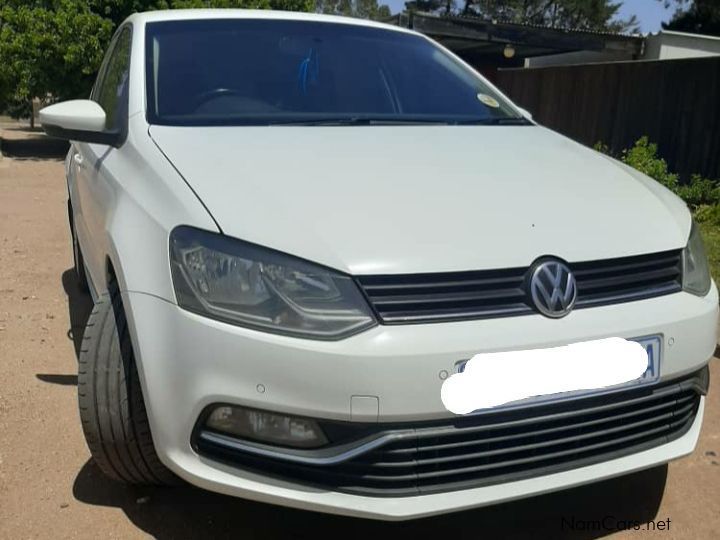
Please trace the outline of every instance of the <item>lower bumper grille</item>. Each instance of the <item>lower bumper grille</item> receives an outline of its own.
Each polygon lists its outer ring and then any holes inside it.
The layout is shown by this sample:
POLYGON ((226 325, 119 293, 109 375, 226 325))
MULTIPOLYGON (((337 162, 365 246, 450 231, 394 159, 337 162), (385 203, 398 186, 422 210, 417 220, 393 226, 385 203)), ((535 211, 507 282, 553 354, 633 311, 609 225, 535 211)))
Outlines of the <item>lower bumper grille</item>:
POLYGON ((340 491, 379 496, 394 496, 449 491, 502 483, 561 471, 605 461, 665 444, 687 433, 697 413, 701 395, 707 387, 707 368, 692 377, 651 387, 638 387, 609 394, 498 412, 490 412, 433 422, 388 425, 382 424, 360 426, 348 423, 327 423, 323 426, 328 434, 341 434, 344 439, 335 443, 343 451, 338 460, 319 465, 312 461, 313 455, 327 457, 332 448, 312 451, 293 452, 294 460, 255 455, 232 446, 230 438, 198 429, 193 443, 199 453, 263 474, 340 491), (354 454, 347 449, 364 448, 368 450, 354 454))

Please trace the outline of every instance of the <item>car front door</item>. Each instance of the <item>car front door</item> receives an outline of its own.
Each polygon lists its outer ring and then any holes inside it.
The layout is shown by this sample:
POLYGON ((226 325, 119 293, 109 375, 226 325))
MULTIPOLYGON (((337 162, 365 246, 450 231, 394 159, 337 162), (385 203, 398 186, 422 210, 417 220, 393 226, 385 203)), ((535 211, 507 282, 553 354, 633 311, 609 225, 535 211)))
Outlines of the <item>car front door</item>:
MULTIPOLYGON (((105 268, 105 254, 108 253, 106 226, 109 215, 108 209, 113 207, 114 191, 113 164, 120 149, 107 145, 74 141, 72 148, 71 165, 75 180, 75 193, 71 193, 75 218, 76 232, 82 248, 86 266, 93 283, 103 283, 105 268)), ((118 131, 122 134, 127 133, 127 122, 130 57, 132 37, 131 26, 125 26, 118 31, 109 48, 90 98, 98 103, 106 113, 106 131, 118 131)))

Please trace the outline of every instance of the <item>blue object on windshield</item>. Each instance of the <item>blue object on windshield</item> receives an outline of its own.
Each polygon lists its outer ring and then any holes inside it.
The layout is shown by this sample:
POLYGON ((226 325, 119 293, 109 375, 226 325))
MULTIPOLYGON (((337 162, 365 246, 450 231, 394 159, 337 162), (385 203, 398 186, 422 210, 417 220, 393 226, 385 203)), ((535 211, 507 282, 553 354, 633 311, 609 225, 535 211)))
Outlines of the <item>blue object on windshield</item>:
POLYGON ((301 61, 299 68, 298 83, 303 95, 307 95, 307 84, 309 79, 311 83, 317 83, 319 76, 319 58, 314 48, 311 48, 306 58, 301 61))

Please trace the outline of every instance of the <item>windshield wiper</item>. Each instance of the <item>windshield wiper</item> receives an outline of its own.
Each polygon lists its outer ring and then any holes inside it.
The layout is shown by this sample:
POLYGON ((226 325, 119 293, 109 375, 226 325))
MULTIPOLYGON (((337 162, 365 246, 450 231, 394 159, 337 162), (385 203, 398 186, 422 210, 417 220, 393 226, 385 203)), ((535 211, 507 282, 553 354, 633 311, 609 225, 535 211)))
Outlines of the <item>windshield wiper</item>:
POLYGON ((314 116, 278 119, 268 118, 255 121, 259 124, 273 126, 391 126, 414 125, 533 125, 525 117, 462 118, 436 118, 421 116, 376 116, 352 115, 350 116, 314 116))
POLYGON ((510 125, 532 125, 532 122, 523 117, 501 117, 497 118, 487 118, 467 120, 460 120, 452 123, 456 125, 503 125, 501 126, 510 125))
POLYGON ((398 125, 434 125, 441 124, 446 125, 455 123, 446 120, 419 119, 409 118, 392 118, 372 117, 357 116, 353 117, 324 118, 296 119, 272 121, 267 122, 268 125, 275 126, 287 126, 291 125, 308 126, 340 126, 363 125, 385 125, 389 126, 398 125))
POLYGON ((349 126, 372 125, 376 126, 415 125, 533 125, 530 121, 522 117, 511 117, 464 119, 435 119, 406 117, 394 118, 373 117, 365 116, 349 116, 347 117, 324 117, 297 119, 269 120, 266 124, 274 126, 287 126, 291 125, 306 126, 349 126))

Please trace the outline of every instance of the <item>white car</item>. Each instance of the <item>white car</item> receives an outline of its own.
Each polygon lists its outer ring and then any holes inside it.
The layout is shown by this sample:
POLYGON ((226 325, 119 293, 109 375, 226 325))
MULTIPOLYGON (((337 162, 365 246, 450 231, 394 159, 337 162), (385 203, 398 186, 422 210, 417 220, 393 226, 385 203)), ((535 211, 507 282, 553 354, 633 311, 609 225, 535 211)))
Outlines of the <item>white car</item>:
MULTIPOLYGON (((407 519, 466 509, 574 486, 651 467, 691 453, 699 436, 718 319, 718 292, 710 277, 702 242, 684 203, 661 185, 634 170, 540 126, 459 58, 419 33, 367 21, 277 11, 162 11, 133 15, 117 30, 89 99, 56 104, 40 112, 47 133, 72 140, 66 165, 76 270, 95 300, 80 355, 79 398, 82 423, 92 456, 107 475, 128 483, 171 483, 179 479, 221 493, 298 508, 388 520, 407 519), (470 359, 481 353, 543 350, 572 344, 601 342, 608 337, 641 344, 648 361, 633 380, 516 400, 462 414, 450 413, 441 395, 445 382, 461 375, 470 359)), ((503 392, 538 376, 518 368, 486 381, 503 392)), ((602 358, 587 365, 598 373, 609 370, 602 358)))

